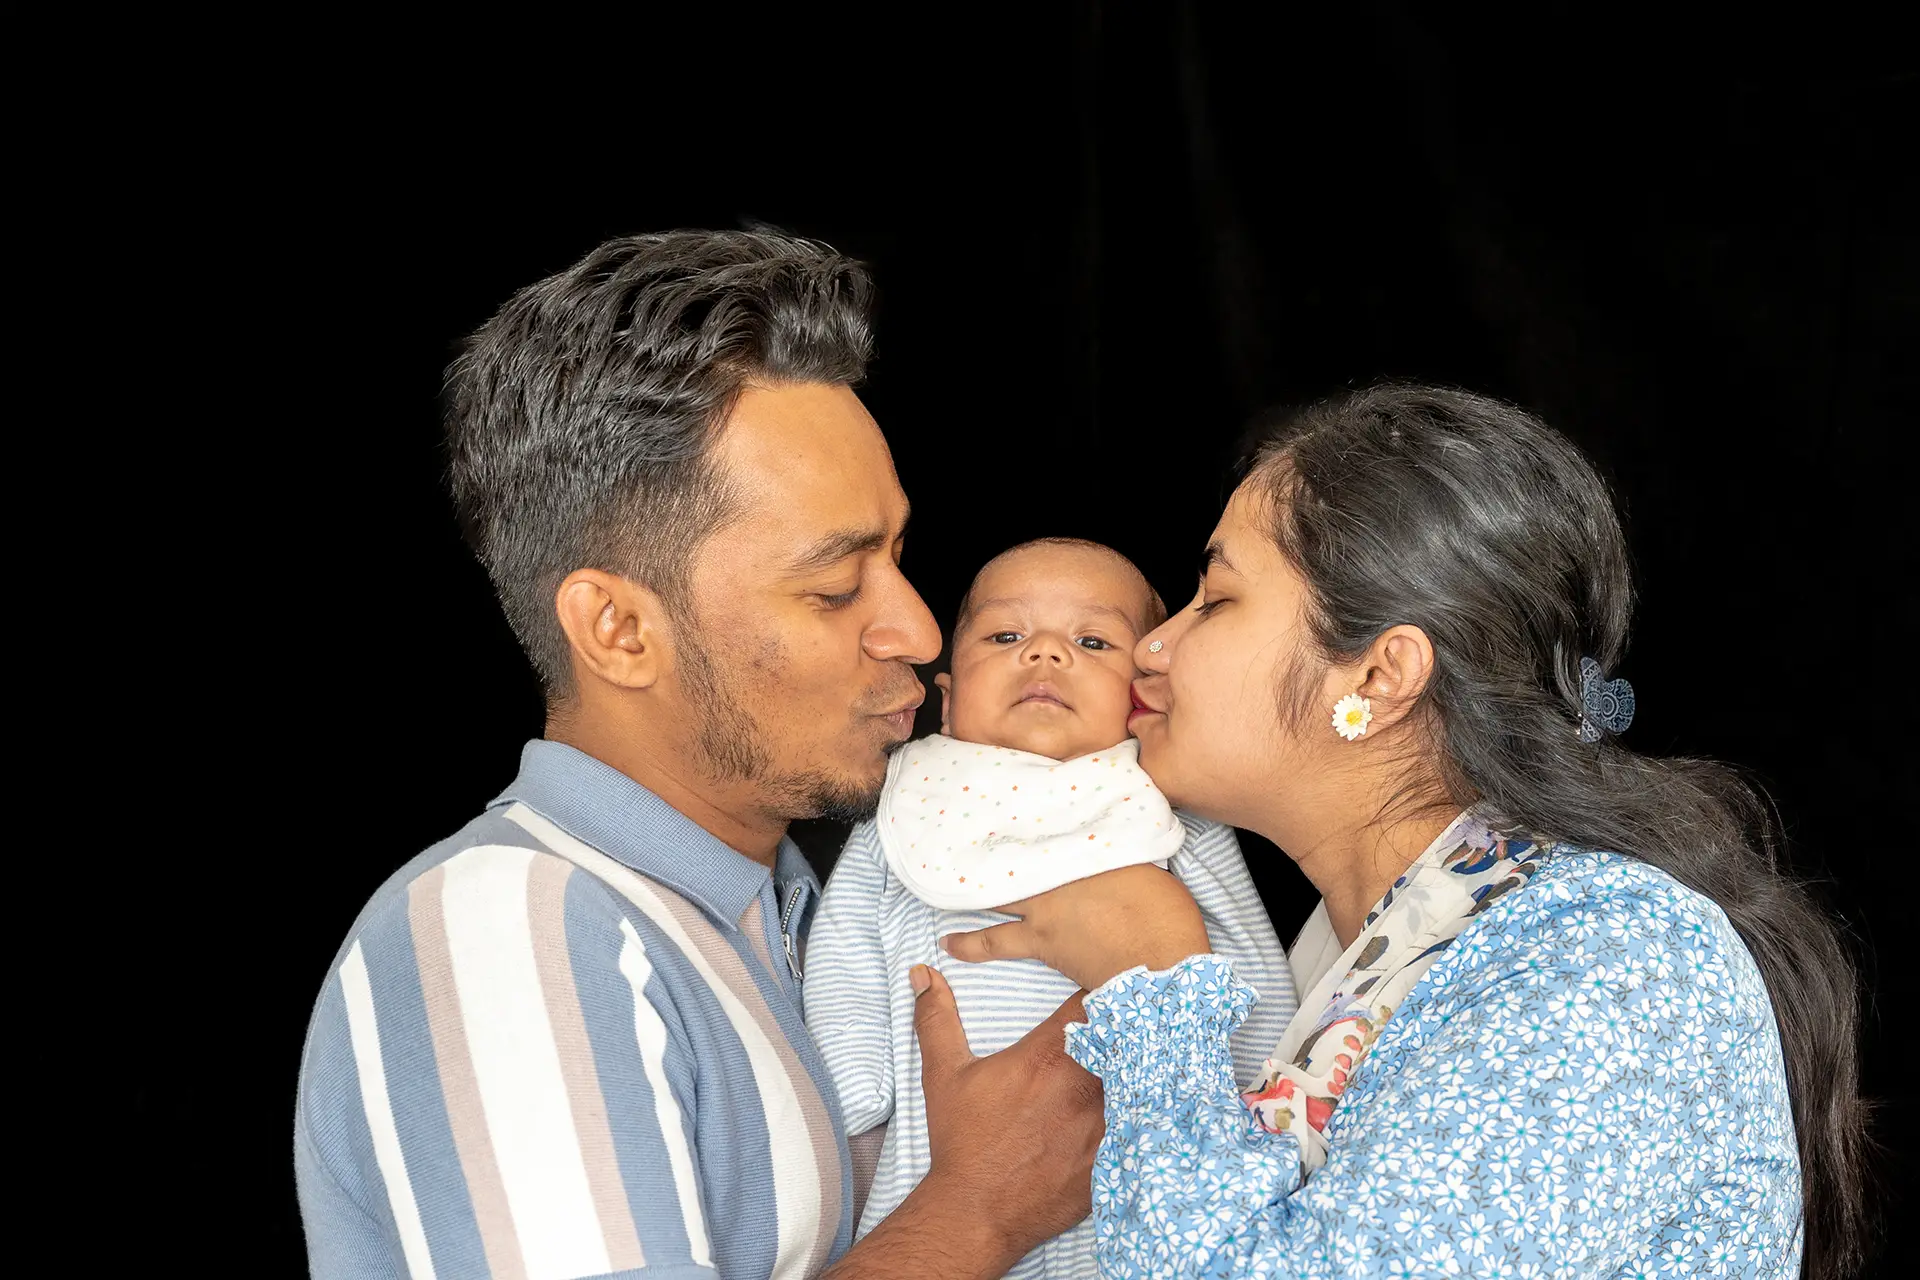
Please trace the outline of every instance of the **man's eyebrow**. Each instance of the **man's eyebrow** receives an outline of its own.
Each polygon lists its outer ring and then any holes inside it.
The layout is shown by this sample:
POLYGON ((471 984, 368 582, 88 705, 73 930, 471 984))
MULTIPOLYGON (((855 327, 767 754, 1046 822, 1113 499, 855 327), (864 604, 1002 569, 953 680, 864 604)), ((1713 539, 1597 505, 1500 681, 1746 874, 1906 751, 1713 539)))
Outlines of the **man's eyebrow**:
POLYGON ((899 530, 891 534, 885 529, 854 529, 837 531, 821 538, 794 560, 790 567, 792 576, 800 576, 826 568, 848 557, 865 554, 884 548, 905 535, 911 511, 902 517, 899 530))

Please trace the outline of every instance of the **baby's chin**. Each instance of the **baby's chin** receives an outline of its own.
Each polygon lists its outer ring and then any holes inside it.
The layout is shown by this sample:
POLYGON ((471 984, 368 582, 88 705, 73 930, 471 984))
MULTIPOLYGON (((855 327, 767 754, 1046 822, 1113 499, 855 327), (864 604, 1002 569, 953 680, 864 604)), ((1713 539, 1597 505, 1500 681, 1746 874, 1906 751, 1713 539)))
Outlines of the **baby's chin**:
POLYGON ((1063 727, 1047 726, 1005 728, 975 737, 954 734, 962 740, 1011 749, 1059 760, 1066 760, 1111 748, 1127 739, 1128 735, 1123 723, 1110 732, 1090 730, 1077 726, 1070 732, 1063 727))

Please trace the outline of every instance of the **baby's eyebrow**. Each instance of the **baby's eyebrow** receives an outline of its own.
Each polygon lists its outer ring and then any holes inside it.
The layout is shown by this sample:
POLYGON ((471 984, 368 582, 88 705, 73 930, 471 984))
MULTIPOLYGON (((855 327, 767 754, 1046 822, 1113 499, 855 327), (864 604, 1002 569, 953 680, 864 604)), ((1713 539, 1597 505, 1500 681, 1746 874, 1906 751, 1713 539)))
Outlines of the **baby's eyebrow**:
POLYGON ((1020 597, 996 597, 973 602, 968 609, 970 619, 989 609, 1000 608, 1025 608, 1029 601, 1020 597))
MULTIPOLYGON (((987 611, 996 608, 1024 609, 1031 603, 1024 597, 998 597, 975 602, 969 609, 969 623, 987 611)), ((1120 607, 1103 603, 1086 606, 1086 612, 1110 616, 1131 628, 1137 626, 1136 618, 1120 607)))
POLYGON ((1126 611, 1116 606, 1105 604, 1089 606, 1089 611, 1093 613, 1108 615, 1118 620, 1130 628, 1137 626, 1137 619, 1126 611))

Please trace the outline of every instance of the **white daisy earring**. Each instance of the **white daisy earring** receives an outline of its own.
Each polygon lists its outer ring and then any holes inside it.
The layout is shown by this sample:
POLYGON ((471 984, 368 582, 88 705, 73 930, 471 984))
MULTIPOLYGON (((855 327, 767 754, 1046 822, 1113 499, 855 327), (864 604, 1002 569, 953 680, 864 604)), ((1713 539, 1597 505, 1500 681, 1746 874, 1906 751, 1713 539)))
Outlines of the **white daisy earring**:
POLYGON ((1340 699, 1333 708, 1332 727, 1344 740, 1351 741, 1365 734, 1372 719, 1370 700, 1356 693, 1349 693, 1340 699))

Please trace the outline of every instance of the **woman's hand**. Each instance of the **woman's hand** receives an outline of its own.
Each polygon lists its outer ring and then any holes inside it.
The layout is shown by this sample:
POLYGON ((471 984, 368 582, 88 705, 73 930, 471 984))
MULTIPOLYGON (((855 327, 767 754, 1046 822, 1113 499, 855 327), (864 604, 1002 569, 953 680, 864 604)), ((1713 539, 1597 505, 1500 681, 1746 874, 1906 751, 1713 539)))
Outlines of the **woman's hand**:
POLYGON ((944 949, 958 959, 971 962, 1017 958, 1036 958, 1092 992, 1116 975, 1140 964, 1156 971, 1212 949, 1199 909, 1183 884, 1174 875, 1148 864, 1098 874, 1000 908, 1023 918, 973 932, 949 934, 940 940, 944 949))

